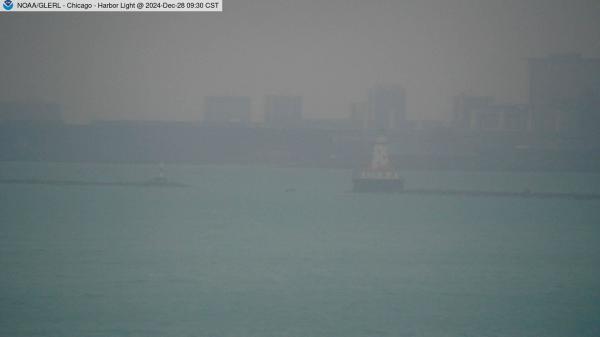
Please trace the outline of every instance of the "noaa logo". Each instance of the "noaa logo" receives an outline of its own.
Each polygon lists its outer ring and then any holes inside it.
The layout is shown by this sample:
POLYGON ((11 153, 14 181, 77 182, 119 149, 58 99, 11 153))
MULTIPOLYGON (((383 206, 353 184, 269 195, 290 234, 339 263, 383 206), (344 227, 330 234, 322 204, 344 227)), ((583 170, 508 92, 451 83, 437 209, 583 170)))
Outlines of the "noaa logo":
POLYGON ((3 5, 4 10, 6 10, 8 11, 13 9, 14 5, 13 1, 11 0, 4 0, 3 5))

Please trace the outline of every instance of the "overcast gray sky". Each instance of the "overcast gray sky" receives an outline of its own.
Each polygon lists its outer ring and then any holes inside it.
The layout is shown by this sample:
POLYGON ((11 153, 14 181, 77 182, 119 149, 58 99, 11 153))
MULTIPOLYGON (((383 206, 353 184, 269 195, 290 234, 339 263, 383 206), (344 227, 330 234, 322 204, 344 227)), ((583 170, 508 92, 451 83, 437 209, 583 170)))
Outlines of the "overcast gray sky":
POLYGON ((203 95, 230 94, 253 96, 255 118, 261 118, 263 94, 282 93, 299 94, 305 97, 305 114, 310 117, 346 116, 350 102, 364 100, 368 86, 379 83, 400 83, 407 89, 409 117, 415 119, 445 118, 451 108, 451 97, 461 92, 495 96, 503 102, 525 102, 527 98, 526 58, 551 53, 578 52, 590 57, 600 56, 600 1, 594 0, 329 0, 224 0, 224 13, 138 13, 134 14, 94 13, 24 13, 0 14, 2 74, 0 78, 0 99, 43 99, 62 103, 68 120, 80 122, 96 119, 161 119, 196 120, 201 117, 203 95))

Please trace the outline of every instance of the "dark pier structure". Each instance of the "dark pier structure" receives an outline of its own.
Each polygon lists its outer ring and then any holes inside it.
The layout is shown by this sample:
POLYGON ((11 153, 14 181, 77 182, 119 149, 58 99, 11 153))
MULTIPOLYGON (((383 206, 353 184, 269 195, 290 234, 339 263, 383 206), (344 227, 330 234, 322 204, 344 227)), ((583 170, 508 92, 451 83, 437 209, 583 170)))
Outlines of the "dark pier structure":
POLYGON ((397 193, 409 195, 424 195, 447 196, 462 196, 485 197, 515 197, 526 198, 549 199, 551 198, 556 199, 591 200, 600 200, 600 194, 592 193, 557 192, 536 192, 525 190, 520 192, 514 191, 473 190, 449 189, 405 189, 397 193))

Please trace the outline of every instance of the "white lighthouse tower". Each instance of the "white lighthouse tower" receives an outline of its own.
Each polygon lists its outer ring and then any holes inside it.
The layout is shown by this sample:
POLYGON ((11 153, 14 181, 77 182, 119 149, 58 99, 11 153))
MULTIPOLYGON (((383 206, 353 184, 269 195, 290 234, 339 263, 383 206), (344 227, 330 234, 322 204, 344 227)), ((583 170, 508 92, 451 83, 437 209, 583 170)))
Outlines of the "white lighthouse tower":
POLYGON ((362 170, 353 180, 354 186, 354 191, 359 192, 399 192, 403 190, 403 181, 398 173, 393 167, 389 159, 388 144, 386 137, 380 135, 376 140, 373 150, 371 162, 367 168, 362 170))
POLYGON ((382 179, 398 179, 399 177, 398 172, 395 171, 392 166, 389 159, 389 154, 387 144, 388 144, 387 140, 385 136, 379 136, 376 140, 373 150, 372 159, 369 167, 361 172, 361 178, 382 179))

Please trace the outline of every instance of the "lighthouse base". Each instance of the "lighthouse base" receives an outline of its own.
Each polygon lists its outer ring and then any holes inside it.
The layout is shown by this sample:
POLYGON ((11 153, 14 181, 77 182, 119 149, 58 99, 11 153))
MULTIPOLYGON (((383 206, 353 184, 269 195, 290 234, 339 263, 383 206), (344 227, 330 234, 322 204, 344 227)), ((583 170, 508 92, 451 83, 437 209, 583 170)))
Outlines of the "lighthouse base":
POLYGON ((399 193, 404 191, 404 183, 403 179, 398 178, 392 179, 384 179, 362 178, 353 178, 353 192, 364 193, 399 193))

